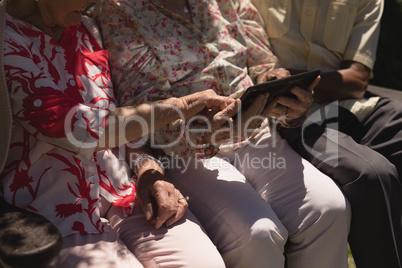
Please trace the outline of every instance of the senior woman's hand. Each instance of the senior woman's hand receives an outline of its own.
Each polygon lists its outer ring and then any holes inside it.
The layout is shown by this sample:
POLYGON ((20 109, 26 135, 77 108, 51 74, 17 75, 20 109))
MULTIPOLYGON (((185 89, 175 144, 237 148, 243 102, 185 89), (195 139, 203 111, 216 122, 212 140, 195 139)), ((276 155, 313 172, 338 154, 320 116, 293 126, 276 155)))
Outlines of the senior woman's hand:
POLYGON ((287 69, 283 68, 275 68, 275 69, 268 71, 265 72, 257 76, 257 80, 256 83, 259 84, 265 82, 283 78, 290 76, 291 74, 287 69))
POLYGON ((106 123, 105 129, 96 150, 100 150, 119 146, 142 137, 156 130, 161 128, 174 121, 180 119, 188 119, 201 112, 210 111, 212 115, 218 111, 227 110, 236 105, 236 101, 232 98, 217 95, 212 89, 203 91, 178 98, 173 97, 163 100, 150 103, 145 103, 134 106, 130 106, 118 107, 110 111, 109 117, 106 123))
POLYGON ((149 169, 139 175, 137 185, 137 197, 145 214, 147 220, 154 224, 156 229, 158 229, 164 224, 169 227, 183 217, 184 214, 188 207, 187 201, 176 187, 166 180, 162 173, 154 169, 149 169))
POLYGON ((153 153, 148 144, 144 144, 143 146, 136 148, 126 147, 126 160, 137 174, 136 192, 137 200, 141 206, 147 220, 154 224, 156 229, 158 229, 164 224, 169 227, 183 217, 188 207, 187 201, 176 187, 164 177, 164 171, 156 159, 152 157, 153 153))
POLYGON ((229 105, 235 105, 235 101, 233 98, 224 96, 217 95, 215 91, 210 89, 195 93, 179 98, 179 103, 175 105, 177 105, 183 113, 185 118, 187 119, 202 111, 206 109, 208 110, 212 110, 214 113, 225 110, 229 105))
POLYGON ((275 99, 276 104, 274 108, 270 112, 269 116, 279 118, 284 118, 287 122, 291 122, 305 116, 308 109, 311 105, 313 101, 313 97, 314 87, 319 83, 320 77, 317 77, 313 82, 306 90, 296 86, 291 89, 291 93, 295 95, 298 99, 282 96, 280 96, 275 99))
POLYGON ((249 108, 238 115, 236 120, 232 121, 231 117, 238 113, 241 107, 241 101, 237 99, 234 104, 229 105, 226 109, 216 114, 211 121, 211 130, 205 136, 205 141, 214 145, 231 144, 239 142, 249 137, 252 133, 258 129, 261 123, 268 115, 273 108, 275 104, 266 102, 270 94, 266 93, 256 97, 252 104, 249 108))
MULTIPOLYGON (((275 104, 274 108, 270 110, 269 116, 277 118, 282 119, 289 123, 304 117, 308 109, 311 105, 313 101, 313 95, 315 86, 319 83, 320 77, 318 77, 307 89, 303 89, 299 87, 295 87, 290 90, 297 98, 291 98, 283 96, 279 96, 274 100, 275 104)), ((261 83, 282 78, 292 75, 289 71, 283 68, 279 68, 260 74, 257 78, 257 83, 261 83)))

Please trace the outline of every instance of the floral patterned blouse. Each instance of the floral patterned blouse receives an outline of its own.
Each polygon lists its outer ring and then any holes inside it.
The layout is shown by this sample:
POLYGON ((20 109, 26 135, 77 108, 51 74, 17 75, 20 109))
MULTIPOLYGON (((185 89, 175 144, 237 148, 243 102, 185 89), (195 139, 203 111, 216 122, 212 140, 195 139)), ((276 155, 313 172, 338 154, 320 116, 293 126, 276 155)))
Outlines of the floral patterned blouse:
MULTIPOLYGON (((259 14, 249 0, 189 0, 192 22, 164 8, 162 3, 157 0, 105 0, 97 19, 101 26, 106 47, 109 51, 112 77, 121 106, 159 100, 173 96, 178 97, 211 88, 221 95, 240 97, 247 88, 252 85, 257 75, 274 67, 276 58, 269 49, 269 43, 262 27, 263 23, 259 14)), ((218 149, 203 143, 204 131, 195 132, 185 131, 185 122, 178 120, 155 132, 153 137, 157 145, 162 147, 167 154, 183 156, 210 157, 217 153, 218 149)))
POLYGON ((135 185, 125 161, 121 161, 112 150, 100 151, 94 154, 94 148, 103 132, 110 109, 116 106, 110 78, 107 52, 101 48, 83 26, 70 27, 65 31, 61 41, 57 42, 32 25, 7 15, 4 57, 4 63, 7 85, 9 90, 14 120, 13 132, 9 155, 2 177, 5 199, 14 205, 40 213, 53 222, 64 236, 74 233, 103 233, 108 227, 100 216, 98 204, 101 196, 115 205, 124 207, 127 213, 131 213, 135 199, 135 185))

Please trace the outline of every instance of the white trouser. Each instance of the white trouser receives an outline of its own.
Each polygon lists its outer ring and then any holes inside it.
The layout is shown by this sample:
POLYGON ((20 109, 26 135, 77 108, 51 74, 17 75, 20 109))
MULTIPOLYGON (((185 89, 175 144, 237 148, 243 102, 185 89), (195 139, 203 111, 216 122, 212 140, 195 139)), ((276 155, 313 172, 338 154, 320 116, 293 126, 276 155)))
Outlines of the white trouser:
POLYGON ((221 268, 225 267, 221 256, 192 213, 188 210, 180 221, 169 227, 163 226, 158 230, 146 220, 139 203, 135 208, 133 215, 121 220, 122 215, 121 209, 113 206, 107 213, 112 229, 104 233, 95 235, 75 234, 63 238, 63 247, 59 255, 51 261, 50 267, 80 268, 84 267, 105 268, 145 268, 168 267, 221 268))
POLYGON ((261 268, 266 267, 284 267, 284 251, 286 256, 288 267, 303 268, 347 268, 347 239, 351 214, 349 204, 335 183, 302 158, 282 139, 276 139, 276 145, 272 136, 267 134, 258 140, 258 145, 267 145, 268 147, 257 149, 250 145, 235 152, 223 153, 208 160, 192 160, 179 167, 172 167, 166 174, 183 194, 190 196, 189 207, 199 220, 222 255, 227 267, 261 268))

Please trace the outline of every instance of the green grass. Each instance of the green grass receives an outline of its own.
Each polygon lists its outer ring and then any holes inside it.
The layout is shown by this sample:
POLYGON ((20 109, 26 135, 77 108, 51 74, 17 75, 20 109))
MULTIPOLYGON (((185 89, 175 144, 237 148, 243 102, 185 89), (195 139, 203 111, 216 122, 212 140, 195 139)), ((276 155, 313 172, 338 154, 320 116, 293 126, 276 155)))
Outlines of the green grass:
POLYGON ((352 255, 349 246, 348 248, 348 268, 356 268, 356 266, 352 255))

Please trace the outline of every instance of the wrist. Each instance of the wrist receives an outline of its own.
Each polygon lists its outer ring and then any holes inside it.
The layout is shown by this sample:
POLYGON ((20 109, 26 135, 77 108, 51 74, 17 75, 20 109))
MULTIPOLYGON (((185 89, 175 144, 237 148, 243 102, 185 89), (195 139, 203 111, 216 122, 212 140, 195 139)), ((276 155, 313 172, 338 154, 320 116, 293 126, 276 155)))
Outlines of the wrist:
POLYGON ((308 116, 308 114, 306 111, 303 115, 297 118, 290 120, 278 120, 277 123, 279 123, 282 127, 289 128, 296 128, 301 127, 304 123, 308 116))
POLYGON ((132 163, 132 169, 134 173, 137 177, 141 175, 143 173, 148 170, 154 170, 158 171, 162 174, 164 174, 164 166, 162 162, 158 159, 148 154, 140 154, 132 163))

